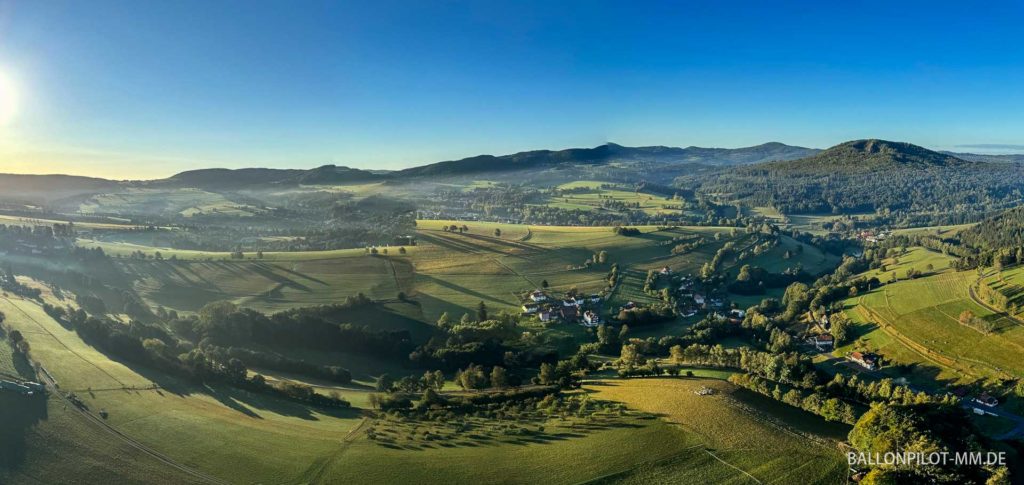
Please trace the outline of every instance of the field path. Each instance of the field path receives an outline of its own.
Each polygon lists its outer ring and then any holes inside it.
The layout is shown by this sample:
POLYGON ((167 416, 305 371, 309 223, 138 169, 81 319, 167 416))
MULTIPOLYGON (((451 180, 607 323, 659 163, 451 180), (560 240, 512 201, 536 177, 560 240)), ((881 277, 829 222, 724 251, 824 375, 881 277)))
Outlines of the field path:
POLYGON ((755 482, 759 484, 763 483, 752 475, 740 468, 730 463, 719 457, 709 450, 705 449, 704 451, 709 455, 718 461, 740 472, 748 477, 755 482))
POLYGON ((163 463, 203 482, 221 485, 227 485, 231 483, 200 471, 183 464, 141 443, 112 427, 99 417, 78 406, 59 391, 55 383, 47 372, 39 372, 41 379, 46 386, 50 394, 56 396, 63 401, 68 408, 73 410, 94 426, 111 435, 125 444, 163 463))
POLYGON ((364 427, 370 420, 370 416, 366 415, 361 420, 343 439, 339 448, 328 456, 322 457, 314 461, 304 474, 302 474, 302 482, 311 484, 324 483, 325 475, 331 466, 338 458, 344 454, 348 447, 362 432, 364 427))
MULTIPOLYGON (((185 465, 141 443, 110 426, 102 419, 75 404, 62 393, 49 373, 44 370, 37 374, 50 394, 56 396, 65 403, 68 408, 72 409, 86 421, 103 431, 113 436, 125 444, 163 463, 203 482, 226 485, 230 483, 185 465)), ((41 324, 19 306, 11 302, 9 298, 5 298, 11 305, 68 351, 77 357, 96 368, 115 381, 122 384, 125 384, 89 360, 77 353, 41 324)))

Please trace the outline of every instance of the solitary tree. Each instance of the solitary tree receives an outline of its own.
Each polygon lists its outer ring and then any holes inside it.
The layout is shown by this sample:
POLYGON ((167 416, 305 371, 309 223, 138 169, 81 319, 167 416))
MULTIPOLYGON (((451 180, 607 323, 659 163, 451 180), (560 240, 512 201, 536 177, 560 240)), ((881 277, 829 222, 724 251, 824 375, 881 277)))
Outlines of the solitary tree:
POLYGON ((494 366, 492 369, 490 379, 492 387, 499 388, 504 388, 508 386, 507 372, 503 367, 499 366, 494 366))
POLYGON ((482 322, 486 320, 488 316, 486 304, 481 300, 478 304, 477 311, 477 317, 478 321, 482 322))

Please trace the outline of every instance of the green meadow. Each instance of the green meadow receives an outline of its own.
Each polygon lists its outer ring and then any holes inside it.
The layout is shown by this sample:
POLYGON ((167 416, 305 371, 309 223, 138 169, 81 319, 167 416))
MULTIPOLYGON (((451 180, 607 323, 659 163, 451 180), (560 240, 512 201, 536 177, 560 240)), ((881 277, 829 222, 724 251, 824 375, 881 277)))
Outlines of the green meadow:
MULTIPOLYGON (((1024 365, 1018 357, 1024 349, 1024 329, 1021 325, 974 302, 971 297, 970 287, 978 277, 974 271, 956 272, 948 268, 948 257, 920 248, 912 248, 894 264, 897 275, 912 267, 925 272, 926 276, 884 285, 867 293, 845 300, 846 313, 857 325, 854 331, 857 338, 854 342, 836 351, 836 356, 855 349, 880 352, 887 361, 900 365, 885 371, 894 377, 906 377, 931 387, 936 382, 971 381, 978 378, 1008 378, 1024 373, 1024 365), (958 319, 963 311, 969 311, 978 317, 993 322, 994 329, 990 335, 961 324, 958 319), (925 268, 930 264, 934 268, 929 275, 925 268)), ((867 276, 879 274, 872 270, 867 276)))

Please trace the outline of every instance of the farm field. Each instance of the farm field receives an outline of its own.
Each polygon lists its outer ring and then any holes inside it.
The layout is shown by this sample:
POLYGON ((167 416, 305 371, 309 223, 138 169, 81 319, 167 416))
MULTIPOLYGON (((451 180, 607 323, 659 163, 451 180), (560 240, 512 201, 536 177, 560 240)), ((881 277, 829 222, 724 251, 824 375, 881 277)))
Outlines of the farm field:
POLYGON ((891 257, 883 260, 885 271, 880 268, 868 271, 860 274, 866 278, 876 277, 883 283, 894 279, 906 279, 907 271, 912 269, 924 275, 943 273, 951 269, 952 258, 943 254, 920 247, 907 248, 905 253, 897 257, 891 257))
MULTIPOLYGON (((61 220, 42 218, 36 218, 13 215, 0 214, 0 224, 11 226, 21 226, 25 227, 44 226, 52 226, 55 224, 69 224, 69 220, 61 220)), ((140 229, 140 226, 129 224, 90 222, 74 222, 75 228, 84 229, 119 230, 135 230, 140 229)))
MULTIPOLYGON (((571 418, 551 418, 545 425, 546 440, 516 444, 499 437, 496 441, 453 443, 451 447, 411 444, 393 448, 368 439, 362 434, 365 425, 359 410, 322 410, 230 388, 198 387, 155 372, 131 368, 106 357, 46 315, 36 303, 10 298, 0 300, 0 310, 7 314, 9 324, 23 332, 33 347, 33 352, 66 391, 75 391, 93 414, 101 409, 109 414, 106 424, 172 458, 177 462, 232 481, 245 482, 258 481, 323 483, 341 481, 391 482, 412 479, 447 481, 485 480, 502 481, 514 475, 517 482, 573 483, 603 477, 636 476, 635 463, 671 464, 693 453, 703 454, 711 424, 682 421, 682 426, 635 414, 597 426, 571 418), (566 460, 579 465, 565 468, 566 460)), ((59 426, 68 436, 66 443, 90 443, 86 430, 73 431, 79 421, 66 409, 59 412, 52 405, 45 423, 35 425, 31 433, 45 433, 48 426, 59 426)), ((706 477, 738 473, 716 461, 699 458, 697 472, 680 477, 695 482, 706 477)), ((617 394, 610 385, 592 385, 586 388, 596 400, 624 400, 641 412, 651 412, 643 402, 630 403, 626 394, 617 394)), ((736 442, 714 441, 714 454, 742 468, 750 453, 734 450, 736 442)), ((686 404, 691 413, 701 403, 714 415, 725 414, 716 425, 741 419, 737 409, 696 401, 686 404)), ((115 467, 125 452, 115 443, 91 451, 115 467)), ((138 474, 163 482, 182 482, 172 471, 145 468, 143 461, 138 474)), ((59 449, 39 451, 29 445, 22 463, 29 464, 51 457, 59 449)), ((57 473, 73 473, 83 464, 78 460, 68 460, 57 473)), ((726 392, 730 386, 720 381, 698 381, 726 392)), ((614 381, 623 388, 646 385, 639 381, 614 381)), ((689 399, 686 388, 672 387, 672 393, 689 399)), ((66 444, 43 434, 39 442, 66 444)), ((814 452, 799 455, 801 460, 818 459, 814 452)), ((696 385, 696 381, 674 381, 673 386, 696 385)), ((106 471, 102 468, 88 471, 98 478, 106 471)), ((14 483, 28 480, 14 473, 14 483)), ((374 427, 405 425, 376 423, 374 427)), ((806 473, 824 462, 818 460, 806 473)), ((353 399, 358 406, 366 401, 353 399)))
POLYGON ((282 482, 294 481, 315 458, 331 451, 361 421, 358 410, 320 410, 271 397, 230 388, 199 387, 156 372, 130 368, 109 358, 84 342, 74 333, 48 317, 35 303, 14 299, 1 299, 0 308, 8 317, 7 323, 22 332, 32 345, 34 355, 56 379, 62 390, 75 392, 94 413, 101 409, 110 413, 106 421, 111 426, 186 465, 232 481, 245 482, 265 481, 282 482), (276 444, 283 442, 290 443, 285 449, 276 444))
POLYGON ((609 210, 602 208, 602 203, 606 201, 612 201, 625 204, 632 210, 641 210, 650 215, 663 214, 677 214, 681 212, 678 207, 686 203, 683 199, 673 200, 663 195, 658 195, 612 188, 602 188, 603 182, 591 181, 577 181, 559 185, 557 189, 568 190, 587 190, 575 193, 565 193, 555 197, 551 197, 547 205, 553 207, 570 210, 576 209, 589 211, 594 210, 609 210))
POLYGON ((596 398, 620 401, 635 409, 656 414, 689 434, 696 443, 692 447, 663 460, 647 460, 639 466, 605 478, 603 483, 740 483, 757 482, 790 483, 845 483, 847 466, 836 441, 844 438, 849 427, 828 423, 817 417, 735 387, 724 381, 708 379, 633 379, 594 382, 584 387, 596 398), (709 387, 716 391, 714 395, 700 396, 694 392, 701 387, 709 387))
POLYGON ((1018 265, 1011 268, 1005 269, 1001 271, 991 271, 987 276, 983 277, 980 283, 986 285, 991 289, 1000 293, 1006 298, 1007 306, 1011 312, 1015 309, 1018 309, 1013 314, 1019 318, 1024 314, 1024 308, 1021 308, 1024 300, 1024 266, 1018 265))
POLYGON ((124 191, 96 195, 88 198, 78 206, 78 211, 83 214, 150 214, 165 215, 178 214, 188 217, 200 214, 210 214, 227 215, 239 217, 250 216, 261 211, 258 208, 228 200, 223 194, 192 188, 166 189, 132 188, 124 191))
POLYGON ((229 253, 186 251, 80 239, 81 246, 102 248, 107 254, 121 257, 115 260, 134 281, 133 289, 148 303, 190 313, 212 301, 227 300, 265 311, 276 311, 294 307, 338 302, 361 292, 374 299, 394 299, 401 291, 417 300, 422 306, 401 313, 431 323, 446 311, 455 317, 474 311, 481 300, 493 311, 516 311, 521 303, 521 295, 546 283, 554 293, 577 287, 581 292, 596 293, 604 289, 610 263, 633 267, 638 273, 667 266, 678 272, 695 273, 729 238, 731 229, 708 227, 684 227, 668 229, 641 227, 642 235, 630 237, 615 235, 609 227, 579 227, 535 226, 473 222, 464 223, 471 229, 465 234, 445 232, 439 228, 457 222, 426 220, 418 222, 418 245, 405 247, 405 255, 392 246, 387 255, 369 256, 364 249, 297 252, 265 252, 261 260, 248 253, 245 260, 230 259, 229 253), (672 238, 706 236, 707 244, 687 254, 671 256, 672 238), (583 262, 602 250, 608 253, 608 264, 584 267, 583 262), (153 257, 159 250, 162 260, 130 258, 137 251, 153 257), (711 237, 718 232, 726 236, 719 241, 711 237), (494 229, 502 229, 501 237, 494 237, 494 229))
MULTIPOLYGON (((836 350, 836 356, 854 349, 878 351, 889 361, 900 364, 922 383, 968 381, 981 377, 1010 377, 1024 372, 1019 356, 1024 349, 1024 327, 971 301, 969 287, 978 276, 973 272, 955 272, 944 268, 941 273, 885 285, 868 293, 846 300, 846 312, 858 325, 856 342, 836 350), (969 311, 978 317, 993 322, 995 331, 988 335, 959 323, 958 318, 962 311, 969 311)), ((916 259, 907 257, 907 265, 918 264, 933 259, 918 252, 916 259)))

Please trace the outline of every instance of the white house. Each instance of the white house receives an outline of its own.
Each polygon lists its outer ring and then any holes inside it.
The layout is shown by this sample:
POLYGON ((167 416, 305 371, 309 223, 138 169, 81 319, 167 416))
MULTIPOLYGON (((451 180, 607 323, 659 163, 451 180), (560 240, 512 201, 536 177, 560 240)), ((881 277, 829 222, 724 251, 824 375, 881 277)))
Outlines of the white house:
POLYGON ((600 324, 600 319, 597 313, 591 311, 587 311, 583 313, 583 318, 585 326, 596 326, 600 324))
POLYGON ((532 314, 537 312, 539 309, 539 305, 530 303, 527 303, 522 305, 522 309, 524 313, 528 314, 532 314))
POLYGON ((547 301, 547 297, 541 290, 536 290, 531 293, 529 297, 532 301, 537 302, 547 301))

